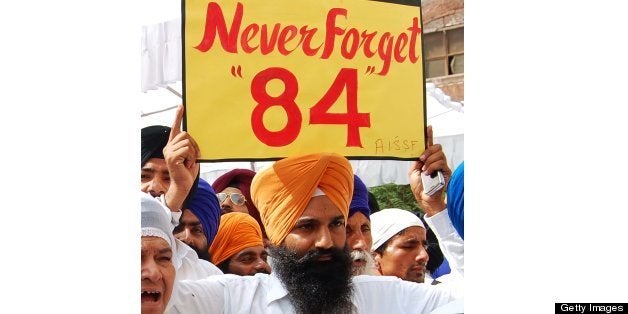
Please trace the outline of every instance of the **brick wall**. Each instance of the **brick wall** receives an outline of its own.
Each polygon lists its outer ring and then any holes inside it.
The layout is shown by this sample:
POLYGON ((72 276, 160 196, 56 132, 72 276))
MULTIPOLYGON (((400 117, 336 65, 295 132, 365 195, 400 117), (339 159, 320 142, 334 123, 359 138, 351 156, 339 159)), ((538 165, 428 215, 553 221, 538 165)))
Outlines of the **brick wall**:
MULTIPOLYGON (((421 0, 423 27, 423 32, 428 33, 441 30, 447 28, 464 25, 464 0, 421 0)), ((464 101, 464 74, 457 74, 455 75, 427 79, 427 82, 431 82, 441 89, 455 101, 464 101)))
POLYGON ((464 24, 464 0, 425 0, 421 2, 422 7, 423 29, 425 33, 441 30, 444 28, 456 26, 464 24))

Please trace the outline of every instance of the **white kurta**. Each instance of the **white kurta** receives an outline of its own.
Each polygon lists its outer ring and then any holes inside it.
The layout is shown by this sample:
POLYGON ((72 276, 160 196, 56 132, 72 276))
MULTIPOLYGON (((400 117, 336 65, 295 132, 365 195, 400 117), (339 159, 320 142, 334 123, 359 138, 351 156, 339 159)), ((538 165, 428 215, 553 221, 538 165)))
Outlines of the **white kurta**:
POLYGON ((176 252, 178 258, 181 262, 181 265, 176 270, 176 280, 195 280, 207 278, 208 276, 219 275, 223 274, 221 270, 213 264, 205 260, 199 258, 196 252, 190 247, 180 240, 175 239, 177 247, 176 252))
POLYGON ((448 276, 451 280, 456 279, 462 279, 464 276, 464 241, 458 234, 450 220, 447 209, 444 210, 430 217, 424 216, 425 220, 436 236, 439 242, 439 246, 444 256, 447 260, 451 269, 451 275, 448 276))
MULTIPOLYGON (((177 258, 175 260, 176 280, 196 280, 205 278, 214 275, 222 275, 223 273, 217 266, 205 260, 199 258, 197 254, 193 249, 183 242, 175 238, 176 244, 176 248, 175 253, 177 258)), ((177 226, 183 211, 178 211, 176 212, 170 211, 171 221, 173 228, 177 226)), ((164 194, 157 198, 164 206, 167 210, 167 207, 164 194)))
MULTIPOLYGON (((239 276, 228 274, 195 281, 177 281, 167 313, 295 313, 287 293, 278 278, 273 275, 259 274, 252 276, 239 276)), ((354 292, 352 298, 355 313, 390 313, 428 313, 437 308, 463 296, 462 286, 454 286, 442 287, 404 281, 398 278, 390 276, 369 276, 363 275, 353 277, 354 292)))

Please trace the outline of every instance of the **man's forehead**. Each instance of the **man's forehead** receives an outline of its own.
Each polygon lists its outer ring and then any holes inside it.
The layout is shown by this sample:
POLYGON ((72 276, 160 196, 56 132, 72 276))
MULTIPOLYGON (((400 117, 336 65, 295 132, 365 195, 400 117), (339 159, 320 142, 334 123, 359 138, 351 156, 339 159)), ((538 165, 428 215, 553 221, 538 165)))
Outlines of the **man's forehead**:
POLYGON ((199 223, 200 225, 200 221, 199 219, 191 210, 187 209, 185 210, 184 210, 180 220, 185 223, 190 224, 199 223))
POLYGON ((300 220, 306 217, 310 219, 323 218, 342 216, 342 212, 338 208, 326 195, 319 195, 311 198, 301 216, 299 219, 300 220))
POLYGON ((259 245, 257 246, 253 246, 245 248, 233 255, 236 256, 241 256, 246 254, 255 255, 259 255, 263 253, 264 251, 264 247, 259 245))
POLYGON ((420 241, 425 239, 426 237, 426 231, 424 228, 416 226, 412 226, 407 228, 406 228, 401 231, 392 238, 393 239, 397 239, 401 241, 420 241))
POLYGON ((370 220, 361 212, 356 212, 348 218, 348 224, 370 225, 370 220))
POLYGON ((141 248, 142 252, 154 251, 155 252, 172 252, 170 245, 163 238, 155 236, 141 236, 141 248))
POLYGON ((238 193, 242 194, 242 191, 240 189, 233 187, 226 187, 226 188, 221 191, 221 192, 228 193, 238 193))
POLYGON ((151 158, 143 165, 142 170, 167 171, 167 166, 165 160, 160 158, 151 158))

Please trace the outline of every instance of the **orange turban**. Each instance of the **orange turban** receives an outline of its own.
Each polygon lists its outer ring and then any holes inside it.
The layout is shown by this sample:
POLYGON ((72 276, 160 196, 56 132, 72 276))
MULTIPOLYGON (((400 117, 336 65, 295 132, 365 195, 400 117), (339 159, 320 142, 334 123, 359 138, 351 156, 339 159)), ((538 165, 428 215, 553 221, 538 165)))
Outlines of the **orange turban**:
POLYGON ((231 212, 221 216, 219 228, 217 233, 209 249, 212 263, 217 265, 244 249, 255 246, 263 246, 263 240, 260 226, 254 218, 248 214, 240 212, 231 212))
POLYGON ((258 209, 270 242, 276 245, 280 245, 301 216, 315 191, 317 187, 324 192, 339 209, 347 220, 347 218, 354 185, 352 167, 348 160, 343 156, 333 153, 319 153, 285 158, 276 162, 270 167, 258 172, 253 179, 251 186, 251 194, 252 200, 258 209))

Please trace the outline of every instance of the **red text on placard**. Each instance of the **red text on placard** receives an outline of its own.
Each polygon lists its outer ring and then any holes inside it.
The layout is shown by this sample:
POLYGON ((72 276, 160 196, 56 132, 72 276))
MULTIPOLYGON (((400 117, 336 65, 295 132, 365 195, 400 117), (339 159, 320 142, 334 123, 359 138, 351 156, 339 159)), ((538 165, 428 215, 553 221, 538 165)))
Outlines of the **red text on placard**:
MULTIPOLYGON (((251 83, 251 93, 253 98, 257 103, 251 115, 251 124, 254 134, 260 141, 269 146, 278 147, 290 144, 297 138, 300 132, 302 121, 302 115, 295 101, 298 91, 298 81, 292 73, 284 68, 272 67, 259 72, 253 79, 251 83), (269 131, 264 124, 263 117, 266 110, 273 106, 280 106, 285 110, 287 117, 287 122, 283 129, 276 131, 269 131), (267 83, 274 79, 280 79, 284 85, 284 89, 281 94, 275 97, 268 95, 266 89, 267 83)), ((361 127, 370 127, 370 113, 358 113, 357 84, 357 69, 342 68, 329 88, 319 101, 310 108, 310 124, 347 124, 347 147, 362 147, 359 129, 361 127), (344 89, 346 96, 346 113, 328 112, 338 100, 344 89)))

